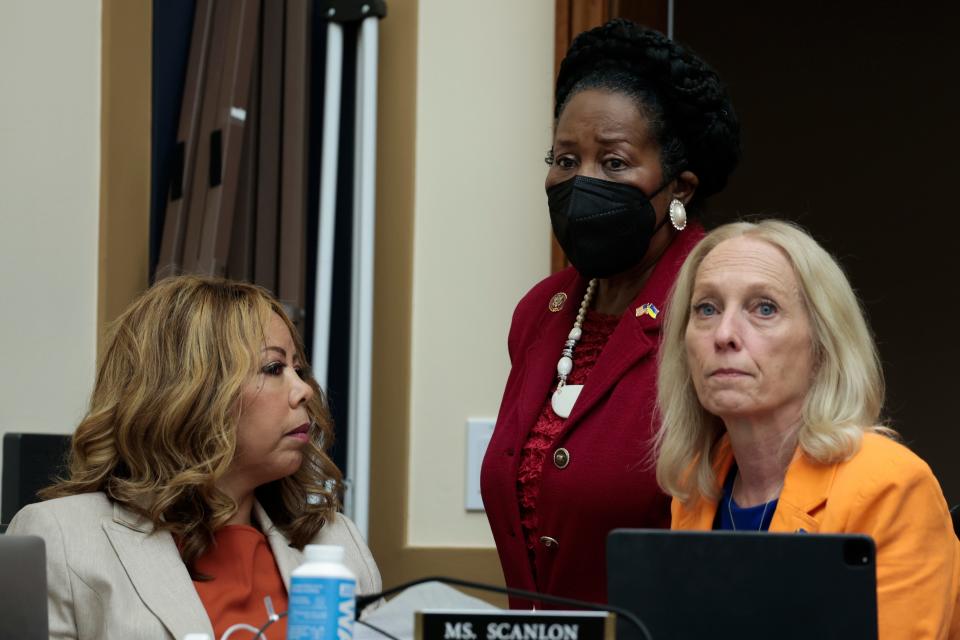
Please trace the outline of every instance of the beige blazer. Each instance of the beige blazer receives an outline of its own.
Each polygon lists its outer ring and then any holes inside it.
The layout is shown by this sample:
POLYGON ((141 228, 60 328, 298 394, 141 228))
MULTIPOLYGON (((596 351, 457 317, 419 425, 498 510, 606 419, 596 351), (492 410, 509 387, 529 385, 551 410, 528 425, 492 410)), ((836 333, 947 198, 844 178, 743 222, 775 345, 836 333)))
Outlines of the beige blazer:
MULTIPOLYGON (((104 640, 121 639, 182 639, 188 632, 214 634, 210 621, 170 533, 166 531, 154 532, 149 521, 111 501, 102 493, 90 493, 51 500, 27 506, 13 518, 7 534, 34 535, 42 537, 46 545, 50 639, 104 640)), ((348 518, 339 514, 319 531, 312 543, 342 545, 346 552, 345 563, 358 578, 358 594, 381 591, 381 576, 369 550, 355 526, 348 518)), ((275 527, 260 505, 256 503, 253 515, 266 535, 284 582, 289 590, 291 571, 302 562, 302 552, 290 547, 287 539, 275 527)), ((249 621, 257 627, 267 620, 264 612, 264 619, 249 621)))

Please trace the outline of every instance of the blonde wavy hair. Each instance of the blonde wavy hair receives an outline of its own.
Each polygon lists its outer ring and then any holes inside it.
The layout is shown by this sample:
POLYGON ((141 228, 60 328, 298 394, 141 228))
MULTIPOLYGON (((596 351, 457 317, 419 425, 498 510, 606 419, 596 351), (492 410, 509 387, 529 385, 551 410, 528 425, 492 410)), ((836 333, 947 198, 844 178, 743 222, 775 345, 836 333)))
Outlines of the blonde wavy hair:
POLYGON ((657 401, 661 424, 655 439, 656 475, 662 490, 686 503, 699 495, 712 499, 719 498, 719 484, 712 465, 714 451, 726 430, 721 420, 703 409, 693 385, 687 359, 685 339, 696 275, 704 258, 719 244, 735 237, 749 237, 769 243, 781 251, 793 267, 810 324, 816 370, 803 407, 797 443, 805 453, 818 462, 829 463, 848 458, 858 451, 864 431, 876 431, 892 437, 896 432, 879 424, 885 388, 879 356, 861 306, 843 271, 831 255, 797 225, 775 219, 755 223, 742 222, 723 225, 707 235, 688 256, 681 269, 666 306, 663 339, 659 360, 657 401))
MULTIPOLYGON (((149 519, 158 530, 169 530, 177 539, 182 559, 193 574, 193 562, 212 544, 213 534, 238 510, 235 502, 215 486, 231 466, 237 451, 236 429, 240 412, 242 386, 259 371, 265 328, 273 313, 280 317, 291 332, 301 364, 307 365, 302 340, 280 304, 264 288, 211 277, 182 276, 163 280, 146 291, 111 325, 88 412, 73 434, 67 477, 41 492, 44 499, 101 491, 114 501, 149 519)), ((305 407, 313 421, 302 465, 294 475, 258 487, 255 495, 275 524, 297 548, 303 548, 340 506, 337 494, 342 476, 325 451, 333 442, 332 425, 323 395, 307 368, 304 378, 315 392, 305 407)))

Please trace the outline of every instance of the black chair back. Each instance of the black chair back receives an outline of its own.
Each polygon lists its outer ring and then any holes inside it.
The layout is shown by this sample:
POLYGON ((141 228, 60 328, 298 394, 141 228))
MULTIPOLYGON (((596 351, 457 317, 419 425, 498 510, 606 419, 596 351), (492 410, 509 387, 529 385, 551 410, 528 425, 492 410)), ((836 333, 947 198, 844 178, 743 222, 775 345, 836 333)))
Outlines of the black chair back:
POLYGON ((2 482, 0 482, 0 522, 5 526, 20 509, 28 504, 39 501, 37 491, 49 485, 58 477, 65 473, 67 456, 72 435, 49 434, 5 433, 3 440, 3 461, 2 482))

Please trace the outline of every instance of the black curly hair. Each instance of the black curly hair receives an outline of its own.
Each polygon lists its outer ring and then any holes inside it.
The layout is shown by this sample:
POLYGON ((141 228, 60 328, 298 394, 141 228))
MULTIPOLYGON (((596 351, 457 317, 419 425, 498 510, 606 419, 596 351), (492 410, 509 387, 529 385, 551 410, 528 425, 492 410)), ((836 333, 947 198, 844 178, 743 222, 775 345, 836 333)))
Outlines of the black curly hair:
MULTIPOLYGON (((715 71, 693 53, 658 32, 619 18, 577 35, 561 64, 556 83, 554 116, 558 119, 572 96, 586 89, 600 89, 624 94, 634 99, 648 123, 660 147, 664 175, 674 177, 684 170, 692 171, 700 179, 694 200, 699 200, 723 189, 740 156, 740 126, 726 89, 715 71)), ((552 164, 552 150, 546 160, 552 164)))

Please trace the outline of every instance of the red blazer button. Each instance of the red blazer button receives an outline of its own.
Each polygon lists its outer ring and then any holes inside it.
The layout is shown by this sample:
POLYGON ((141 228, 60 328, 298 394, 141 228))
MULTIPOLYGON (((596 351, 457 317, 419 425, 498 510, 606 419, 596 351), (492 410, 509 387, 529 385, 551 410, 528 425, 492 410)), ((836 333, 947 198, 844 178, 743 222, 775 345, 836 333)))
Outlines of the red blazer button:
POLYGON ((556 449, 553 455, 553 462, 556 468, 563 469, 567 467, 570 461, 570 455, 568 450, 562 447, 556 449))

